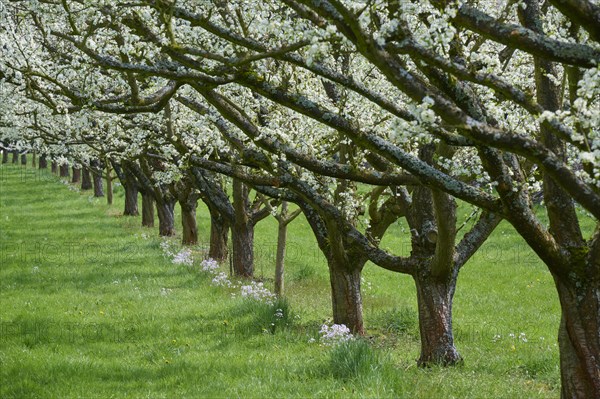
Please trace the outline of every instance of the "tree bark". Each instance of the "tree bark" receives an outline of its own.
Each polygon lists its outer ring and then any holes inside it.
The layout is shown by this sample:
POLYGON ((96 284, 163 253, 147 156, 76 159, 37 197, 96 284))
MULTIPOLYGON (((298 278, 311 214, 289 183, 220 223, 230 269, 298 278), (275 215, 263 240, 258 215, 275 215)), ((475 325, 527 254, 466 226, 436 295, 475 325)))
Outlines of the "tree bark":
POLYGON ((458 364, 462 359, 454 345, 454 341, 452 325, 452 303, 456 285, 456 275, 441 279, 433 277, 430 272, 424 273, 419 272, 425 268, 419 268, 414 278, 416 286, 421 344, 421 353, 418 362, 419 366, 426 367, 434 364, 446 366, 458 364))
POLYGON ((281 222, 278 225, 278 234, 276 254, 275 281, 275 294, 279 297, 283 296, 284 290, 284 275, 286 246, 287 236, 287 223, 281 222))
POLYGON ((58 173, 58 165, 54 160, 51 164, 51 172, 55 174, 58 173))
POLYGON ((562 313, 558 337, 560 353, 561 385, 561 398, 596 398, 600 393, 600 291, 598 279, 584 279, 571 275, 572 278, 564 278, 554 277, 561 305, 562 313))
POLYGON ((39 169, 47 169, 47 159, 46 155, 42 154, 39 158, 39 169))
POLYGON ((112 206, 113 202, 113 188, 111 171, 110 162, 106 162, 106 182, 107 204, 112 206))
POLYGON ((253 246, 254 238, 254 226, 248 213, 249 205, 248 197, 249 193, 248 188, 241 180, 233 179, 233 206, 235 214, 234 221, 232 228, 233 264, 233 268, 235 275, 245 277, 253 277, 254 265, 254 250, 253 246))
POLYGON ((25 154, 21 154, 21 165, 27 165, 27 155, 25 154))
POLYGON ((254 250, 253 246, 254 240, 254 226, 249 223, 241 223, 236 220, 232 227, 233 270, 236 276, 246 277, 250 278, 253 277, 254 263, 254 250))
POLYGON ((142 193, 142 226, 151 228, 154 227, 154 214, 155 210, 154 203, 154 198, 148 194, 142 193))
POLYGON ((81 190, 87 190, 92 189, 92 183, 90 173, 90 171, 88 167, 83 166, 82 168, 81 175, 81 190))
POLYGON ((36 164, 36 153, 34 150, 32 153, 32 166, 34 169, 37 165, 36 164))
POLYGON ((226 260, 228 256, 228 238, 230 225, 225 217, 221 215, 216 211, 210 210, 211 219, 210 242, 209 252, 208 257, 220 262, 222 262, 226 260))
POLYGON ((354 264, 343 264, 330 257, 328 263, 330 275, 333 315, 334 324, 344 324, 355 334, 364 335, 361 288, 361 272, 362 268, 366 262, 356 258, 354 264))
POLYGON ((180 202, 182 215, 181 213, 183 233, 182 244, 185 245, 196 245, 198 242, 198 234, 196 218, 196 206, 188 204, 181 204, 180 202))
POLYGON ((8 164, 9 154, 8 150, 4 149, 2 155, 2 164, 8 164))
POLYGON ((159 235, 164 237, 167 236, 175 236, 174 219, 174 209, 175 201, 168 201, 158 202, 157 200, 157 212, 159 220, 159 235))
POLYGON ((18 164, 19 158, 19 152, 17 150, 13 150, 12 153, 12 163, 14 164, 18 164))
POLYGON ((102 178, 101 173, 99 170, 98 173, 92 173, 93 184, 94 190, 94 197, 103 197, 104 195, 104 191, 102 178))
POLYGON ((136 184, 132 182, 129 182, 124 185, 125 193, 125 197, 124 216, 135 216, 139 215, 138 208, 138 189, 136 184))
POLYGON ((63 164, 65 165, 60 165, 59 171, 60 173, 60 177, 69 177, 69 168, 67 164, 63 164))
POLYGON ((79 183, 81 179, 81 169, 79 168, 73 167, 72 170, 72 178, 71 183, 79 183))

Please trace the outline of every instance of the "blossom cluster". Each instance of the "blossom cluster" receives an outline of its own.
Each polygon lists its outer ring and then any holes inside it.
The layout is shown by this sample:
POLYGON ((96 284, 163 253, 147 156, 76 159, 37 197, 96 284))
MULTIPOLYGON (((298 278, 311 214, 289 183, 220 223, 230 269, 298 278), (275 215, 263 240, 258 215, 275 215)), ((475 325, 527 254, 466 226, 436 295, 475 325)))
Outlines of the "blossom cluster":
POLYGON ((211 258, 208 258, 203 260, 200 264, 200 267, 202 271, 207 272, 212 274, 216 274, 218 269, 219 269, 219 265, 217 261, 211 258))
POLYGON ((172 260, 173 264, 179 264, 188 266, 192 266, 193 264, 193 257, 192 253, 190 249, 184 248, 185 249, 181 249, 177 254, 176 253, 172 260))
POLYGON ((211 285, 215 286, 232 287, 233 283, 229 280, 228 276, 223 272, 219 272, 211 281, 211 285))
POLYGON ((320 338, 320 342, 324 345, 329 346, 333 346, 355 339, 349 328, 343 324, 334 324, 330 326, 323 324, 319 332, 320 338))
POLYGON ((213 276, 211 283, 212 286, 221 287, 235 287, 235 285, 229 278, 226 273, 219 271, 219 265, 217 261, 211 258, 208 258, 201 261, 200 266, 200 270, 213 276))
POLYGON ((256 282, 252 281, 249 285, 243 285, 241 288, 241 295, 243 298, 252 299, 260 302, 264 302, 268 304, 272 304, 275 299, 275 294, 274 294, 264 287, 262 282, 256 282))

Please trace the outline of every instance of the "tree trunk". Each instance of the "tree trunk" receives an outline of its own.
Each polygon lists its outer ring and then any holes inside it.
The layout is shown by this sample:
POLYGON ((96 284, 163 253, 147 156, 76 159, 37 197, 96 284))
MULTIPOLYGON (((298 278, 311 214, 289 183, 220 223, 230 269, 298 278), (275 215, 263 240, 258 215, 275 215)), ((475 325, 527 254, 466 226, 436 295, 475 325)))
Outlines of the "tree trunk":
POLYGON ((69 177, 69 168, 67 164, 63 164, 65 165, 60 165, 59 172, 60 170, 60 177, 69 177))
POLYGON ((27 155, 25 154, 21 154, 21 165, 27 165, 27 155))
POLYGON ((232 264, 235 275, 245 277, 253 277, 254 265, 254 226, 250 220, 249 209, 249 189, 241 180, 233 179, 233 196, 234 220, 232 227, 232 238, 233 260, 232 264))
POLYGON ((284 277, 285 255, 286 250, 287 230, 287 223, 280 220, 278 227, 278 234, 276 254, 275 281, 275 294, 280 297, 284 294, 284 277))
POLYGON ((361 288, 361 272, 362 268, 366 262, 360 259, 355 259, 356 264, 343 264, 330 257, 328 263, 330 275, 333 314, 334 324, 345 324, 354 334, 364 335, 361 288))
POLYGON ((157 212, 159 220, 159 235, 164 237, 165 236, 171 236, 175 235, 174 220, 174 208, 175 202, 169 201, 157 202, 157 212))
POLYGON ((107 200, 107 204, 112 206, 113 202, 113 190, 112 177, 111 172, 112 174, 109 161, 105 164, 107 165, 106 170, 106 184, 107 200))
POLYGON ((585 279, 576 277, 567 281, 555 276, 555 281, 561 305, 562 314, 558 337, 560 354, 561 384, 561 398, 597 398, 600 393, 600 290, 597 279, 585 279))
POLYGON ((142 193, 142 226, 151 228, 154 227, 154 198, 148 194, 142 193))
POLYGON ((40 155, 39 160, 39 169, 47 169, 47 159, 46 155, 40 155))
POLYGON ((51 172, 55 174, 58 173, 58 165, 54 160, 51 164, 51 172))
POLYGON ((101 171, 98 171, 98 173, 92 173, 93 184, 94 190, 94 197, 103 197, 104 195, 103 181, 102 180, 101 171))
MULTIPOLYGON (((456 285, 456 275, 441 279, 433 277, 428 273, 418 273, 414 277, 417 291, 417 295, 420 335, 421 341, 421 353, 418 362, 419 366, 425 367, 436 364, 446 366, 458 364, 462 359, 454 345, 452 325, 452 303, 456 285)), ((425 267, 420 269, 429 269, 425 267)))
POLYGON ((139 215, 138 208, 138 189, 136 184, 130 183, 125 185, 125 197, 124 216, 135 216, 139 215))
POLYGON ((196 206, 191 206, 188 204, 181 204, 183 235, 182 244, 185 245, 196 245, 198 242, 198 235, 196 217, 196 206))
POLYGON ((34 169, 37 165, 36 164, 36 153, 34 150, 32 153, 32 166, 34 169))
POLYGON ((216 211, 211 211, 210 247, 208 257, 220 262, 222 262, 226 260, 228 256, 228 246, 227 248, 228 241, 229 229, 230 225, 226 219, 216 211))
POLYGON ((2 155, 2 164, 4 164, 8 163, 9 155, 9 154, 8 150, 4 149, 2 155))
POLYGON ((92 189, 92 183, 90 173, 90 171, 88 167, 83 166, 82 168, 81 175, 81 190, 87 190, 92 189))
POLYGON ((72 170, 72 179, 71 183, 79 183, 81 179, 81 169, 79 168, 73 167, 72 170))
POLYGON ((248 223, 241 223, 237 222, 232 225, 233 269, 236 276, 247 277, 251 278, 253 276, 254 262, 253 264, 254 256, 253 240, 254 236, 254 226, 248 223))
POLYGON ((19 152, 17 150, 13 150, 12 153, 12 163, 14 164, 18 164, 19 158, 19 152))

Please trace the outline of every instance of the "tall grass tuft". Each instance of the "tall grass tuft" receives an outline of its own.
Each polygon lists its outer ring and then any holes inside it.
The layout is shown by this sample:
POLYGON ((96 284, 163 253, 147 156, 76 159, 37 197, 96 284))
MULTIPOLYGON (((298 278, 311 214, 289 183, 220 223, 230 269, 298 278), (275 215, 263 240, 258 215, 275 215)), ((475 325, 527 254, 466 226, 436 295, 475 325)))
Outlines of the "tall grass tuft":
POLYGON ((275 335, 276 331, 281 331, 291 326, 293 319, 288 301, 284 298, 277 298, 270 304, 263 304, 257 315, 257 320, 261 327, 263 332, 267 332, 275 335))
POLYGON ((345 380, 367 375, 378 370, 381 366, 381 360, 380 356, 370 345, 365 339, 355 339, 340 343, 334 346, 330 353, 330 365, 333 376, 336 378, 345 380))

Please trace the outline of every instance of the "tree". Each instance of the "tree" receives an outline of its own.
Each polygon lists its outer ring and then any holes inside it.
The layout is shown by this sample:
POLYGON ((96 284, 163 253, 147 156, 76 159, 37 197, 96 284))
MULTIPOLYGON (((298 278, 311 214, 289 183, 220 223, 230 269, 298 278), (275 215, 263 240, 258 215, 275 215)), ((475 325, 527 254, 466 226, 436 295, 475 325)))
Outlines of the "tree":
MULTIPOLYGON (((182 6, 145 0, 149 13, 133 12, 125 7, 100 10, 101 18, 109 19, 137 39, 115 33, 116 45, 97 48, 101 30, 63 5, 47 6, 37 25, 44 26, 42 18, 62 20, 68 28, 43 36, 48 46, 65 54, 77 50, 89 57, 84 64, 89 72, 97 65, 124 73, 108 85, 110 95, 118 88, 132 93, 133 105, 103 101, 106 90, 95 89, 85 94, 74 87, 81 82, 74 76, 72 86, 60 85, 53 76, 29 73, 29 83, 38 93, 63 93, 75 109, 90 105, 110 112, 137 112, 161 109, 181 86, 190 85, 216 109, 220 90, 243 93, 245 89, 330 128, 403 172, 409 173, 427 188, 454 196, 507 219, 546 264, 556 283, 564 317, 559 331, 563 397, 590 397, 600 390, 599 286, 600 276, 600 226, 586 239, 581 231, 574 201, 596 219, 600 218, 600 154, 598 98, 598 6, 591 2, 548 1, 542 8, 537 1, 509 2, 504 8, 448 2, 373 2, 363 6, 334 0, 316 2, 287 0, 273 4, 236 2, 182 6), (443 146, 463 148, 472 155, 470 167, 481 172, 476 185, 459 178, 444 164, 454 159, 443 156, 443 146), (351 93, 341 110, 318 88, 324 79, 351 93), (530 193, 535 190, 540 174, 549 226, 545 226, 534 212, 530 193), (137 82, 121 76, 160 82, 141 99, 137 82), (434 142, 438 148, 432 159, 410 144, 414 142, 434 142), (351 54, 349 67, 340 68, 339 54, 351 54), (145 54, 161 54, 161 62, 147 64, 145 54), (286 84, 286 74, 293 74, 296 85, 286 84), (198 38, 207 45, 198 50, 194 41, 198 38), (254 19, 245 18, 251 7, 254 19)), ((25 75, 27 69, 9 62, 10 69, 25 75)))

